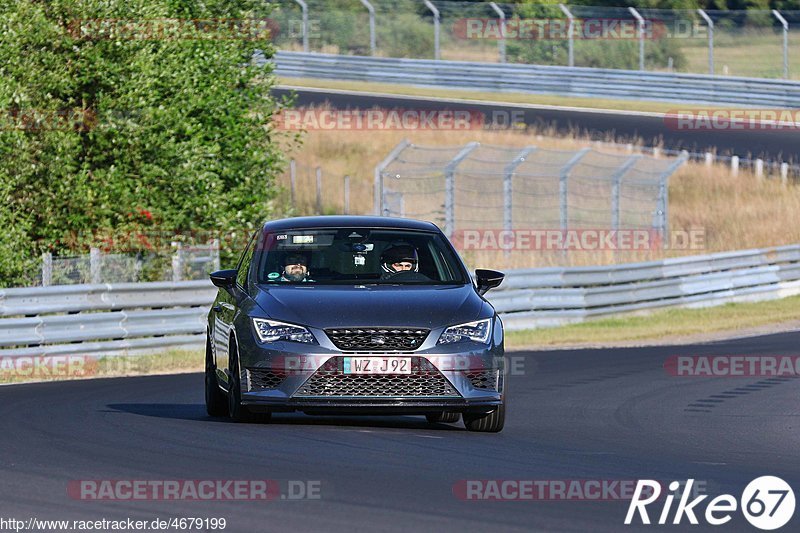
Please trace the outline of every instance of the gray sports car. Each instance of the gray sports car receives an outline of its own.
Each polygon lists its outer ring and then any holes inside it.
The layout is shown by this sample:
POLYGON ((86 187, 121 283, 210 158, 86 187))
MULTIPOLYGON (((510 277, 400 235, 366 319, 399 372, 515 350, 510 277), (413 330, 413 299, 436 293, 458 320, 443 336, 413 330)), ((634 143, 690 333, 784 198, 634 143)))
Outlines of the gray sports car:
POLYGON ((442 232, 433 223, 381 217, 323 216, 270 221, 254 234, 234 269, 215 272, 210 277, 219 290, 209 315, 206 357, 206 401, 208 413, 240 421, 267 420, 272 412, 297 410, 312 414, 382 414, 425 415, 431 423, 452 423, 462 417, 467 430, 497 432, 503 429, 505 414, 503 325, 483 293, 503 282, 503 274, 492 270, 476 270, 474 283, 460 257, 442 232))

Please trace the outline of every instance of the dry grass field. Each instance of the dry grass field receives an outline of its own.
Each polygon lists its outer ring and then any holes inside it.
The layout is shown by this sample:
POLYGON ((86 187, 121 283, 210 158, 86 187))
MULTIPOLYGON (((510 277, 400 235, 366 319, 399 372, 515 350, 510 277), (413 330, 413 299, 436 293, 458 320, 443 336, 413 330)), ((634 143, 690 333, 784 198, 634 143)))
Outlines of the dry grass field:
MULTIPOLYGON (((472 267, 493 265, 505 268, 566 265, 585 265, 658 259, 663 257, 800 243, 800 185, 782 186, 774 175, 761 180, 745 170, 734 177, 726 165, 710 166, 689 162, 673 175, 669 183, 669 226, 671 230, 703 230, 705 243, 700 250, 660 250, 641 252, 600 252, 572 251, 565 253, 530 251, 466 253, 465 258, 472 267)), ((327 214, 342 213, 344 201, 343 187, 345 175, 350 177, 350 214, 372 214, 374 167, 405 137, 415 144, 430 146, 453 146, 475 141, 485 144, 518 147, 530 145, 555 149, 578 149, 592 145, 591 141, 579 137, 559 138, 548 136, 548 132, 500 131, 322 131, 316 130, 303 133, 301 145, 288 148, 288 156, 295 159, 297 165, 296 206, 279 214, 315 214, 317 210, 315 167, 322 168, 322 212, 327 214)), ((289 181, 287 173, 279 180, 284 189, 277 204, 289 205, 289 181)), ((595 147, 599 151, 612 152, 606 145, 595 147)))

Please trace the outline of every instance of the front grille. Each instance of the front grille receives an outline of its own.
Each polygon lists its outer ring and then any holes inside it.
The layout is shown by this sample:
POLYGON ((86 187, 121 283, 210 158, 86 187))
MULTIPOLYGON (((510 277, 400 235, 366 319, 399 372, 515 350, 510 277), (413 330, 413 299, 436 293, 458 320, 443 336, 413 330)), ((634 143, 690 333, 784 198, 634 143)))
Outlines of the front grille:
POLYGON ((422 344, 429 333, 429 329, 413 328, 387 328, 369 327, 367 328, 344 328, 326 329, 325 332, 337 348, 344 351, 412 351, 416 349, 422 344))
POLYGON ((285 375, 279 374, 268 369, 247 369, 247 376, 248 390, 253 391, 275 389, 281 385, 285 379, 285 375))
POLYGON ((469 380, 474 388, 485 390, 497 390, 497 384, 498 370, 488 370, 464 372, 465 377, 469 380))
POLYGON ((331 358, 307 380, 294 396, 299 397, 450 397, 459 397, 460 395, 447 379, 426 359, 421 357, 411 357, 411 374, 399 375, 361 375, 343 374, 343 356, 331 358))

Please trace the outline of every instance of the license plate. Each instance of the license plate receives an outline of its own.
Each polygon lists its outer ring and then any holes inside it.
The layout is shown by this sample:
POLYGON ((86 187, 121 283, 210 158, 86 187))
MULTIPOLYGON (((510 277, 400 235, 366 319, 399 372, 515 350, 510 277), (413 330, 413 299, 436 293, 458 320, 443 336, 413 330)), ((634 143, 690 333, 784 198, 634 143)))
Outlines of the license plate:
POLYGON ((344 357, 344 374, 411 374, 411 357, 391 357, 373 356, 371 357, 344 357))

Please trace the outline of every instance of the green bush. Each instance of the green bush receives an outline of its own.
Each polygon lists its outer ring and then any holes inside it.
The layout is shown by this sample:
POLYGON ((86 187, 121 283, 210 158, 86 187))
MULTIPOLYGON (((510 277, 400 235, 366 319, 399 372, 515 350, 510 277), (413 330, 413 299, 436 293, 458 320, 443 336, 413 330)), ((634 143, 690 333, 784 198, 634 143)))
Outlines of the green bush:
POLYGON ((434 34, 433 25, 415 14, 405 13, 407 14, 398 14, 381 22, 376 29, 376 39, 378 48, 382 54, 391 57, 420 58, 433 58, 434 52, 434 34))
MULTIPOLYGON (((265 16, 261 0, 0 0, 0 225, 0 286, 28 283, 43 251, 65 254, 87 253, 99 234, 116 235, 143 230, 178 233, 203 231, 246 232, 271 214, 275 188, 274 178, 284 164, 269 122, 278 105, 268 93, 273 83, 270 66, 260 68, 251 60, 258 49, 269 58, 273 51, 266 33, 247 38, 237 31, 217 37, 180 31, 137 38, 123 32, 101 37, 86 20, 122 21, 251 19, 265 16)), ((236 251, 229 249, 223 259, 232 257, 236 251)))
MULTIPOLYGON (((576 39, 574 41, 574 66, 584 67, 622 69, 637 69, 639 65, 639 39, 614 40, 610 39, 576 39)), ((510 62, 547 65, 568 65, 568 43, 567 39, 553 40, 532 40, 509 40, 507 44, 507 55, 510 62)), ((665 38, 645 40, 645 63, 647 69, 665 69, 672 57, 674 69, 679 69, 686 65, 685 56, 675 40, 665 38)), ((530 14, 530 18, 542 18, 549 17, 561 19, 564 15, 555 14, 549 7, 547 13, 542 14, 543 6, 530 6, 531 9, 535 7, 535 13, 530 14)))

